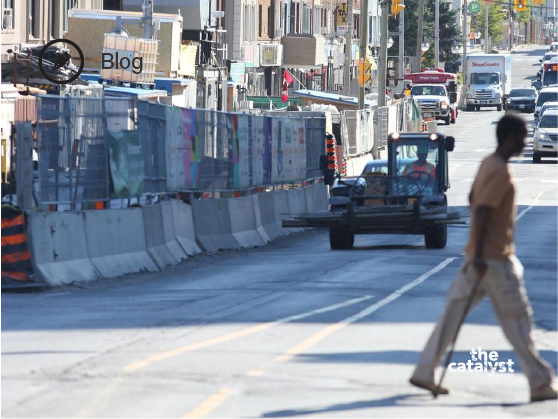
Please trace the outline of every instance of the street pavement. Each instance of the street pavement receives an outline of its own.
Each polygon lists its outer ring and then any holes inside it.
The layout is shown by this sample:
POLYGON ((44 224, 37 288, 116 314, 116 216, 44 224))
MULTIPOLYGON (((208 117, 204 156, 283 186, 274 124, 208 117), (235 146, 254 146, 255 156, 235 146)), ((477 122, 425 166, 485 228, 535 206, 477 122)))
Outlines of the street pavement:
MULTIPOLYGON (((415 363, 442 310, 446 293, 459 268, 468 233, 468 226, 450 227, 447 248, 439 250, 425 249, 422 236, 358 236, 352 251, 330 251, 327 231, 310 231, 277 241, 265 247, 196 257, 169 271, 66 287, 36 294, 2 294, 2 417, 430 417, 557 417, 557 402, 529 403, 529 388, 511 347, 501 331, 489 302, 485 299, 468 317, 455 347, 454 362, 468 362, 471 350, 497 351, 499 361, 513 360, 513 373, 447 372, 445 383, 452 393, 434 400, 430 394, 407 384, 415 363)), ((536 343, 542 357, 557 369, 557 179, 555 158, 533 165, 530 146, 510 163, 517 179, 518 220, 516 238, 518 255, 525 267, 525 282, 534 310, 536 343)), ((450 178, 449 203, 468 216, 467 195, 480 161, 494 149, 496 121, 504 113, 486 109, 479 112, 461 112, 455 125, 439 127, 442 132, 456 137, 456 149, 450 156, 450 178)), ((543 52, 532 47, 513 53, 514 85, 528 85, 536 72, 533 60, 543 52)))

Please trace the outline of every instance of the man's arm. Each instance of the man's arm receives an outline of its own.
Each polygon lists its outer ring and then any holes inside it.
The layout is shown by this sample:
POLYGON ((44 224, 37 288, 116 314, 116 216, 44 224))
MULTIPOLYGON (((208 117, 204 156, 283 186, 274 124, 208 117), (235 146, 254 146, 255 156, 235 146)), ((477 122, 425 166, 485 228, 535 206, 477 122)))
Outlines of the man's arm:
POLYGON ((476 241, 475 244, 475 252, 473 264, 477 270, 480 280, 484 275, 487 268, 487 264, 483 257, 483 247, 488 227, 489 216, 493 209, 485 205, 480 205, 475 212, 475 227, 474 236, 476 241))

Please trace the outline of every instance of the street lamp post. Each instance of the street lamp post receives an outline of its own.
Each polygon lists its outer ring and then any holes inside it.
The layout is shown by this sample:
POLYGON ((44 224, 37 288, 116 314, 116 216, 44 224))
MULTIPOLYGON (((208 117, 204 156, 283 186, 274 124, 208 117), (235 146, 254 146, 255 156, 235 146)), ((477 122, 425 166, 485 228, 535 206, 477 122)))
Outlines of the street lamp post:
POLYGON ((385 97, 386 93, 387 75, 387 55, 388 33, 388 0, 384 0, 380 3, 382 7, 381 12, 381 29, 379 62, 378 73, 379 77, 378 86, 378 106, 382 107, 386 105, 386 101, 385 97))
POLYGON ((435 58, 435 68, 438 69, 440 65, 439 48, 440 50, 439 39, 439 21, 440 15, 439 17, 440 0, 436 0, 435 3, 435 52, 434 50, 435 58))

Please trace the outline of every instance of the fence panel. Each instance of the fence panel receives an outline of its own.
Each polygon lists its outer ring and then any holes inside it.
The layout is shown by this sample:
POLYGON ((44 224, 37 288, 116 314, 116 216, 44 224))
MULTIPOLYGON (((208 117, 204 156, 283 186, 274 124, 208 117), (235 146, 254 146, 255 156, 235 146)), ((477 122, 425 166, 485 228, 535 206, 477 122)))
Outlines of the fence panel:
POLYGON ((163 105, 160 105, 141 100, 137 104, 138 122, 138 126, 144 157, 145 180, 144 181, 144 192, 149 193, 158 193, 165 192, 167 187, 166 170, 166 149, 165 140, 167 136, 167 120, 171 125, 170 130, 176 130, 178 135, 182 134, 180 125, 177 124, 177 120, 182 119, 182 109, 163 105))
POLYGON ((326 120, 325 116, 305 118, 306 150, 306 173, 305 178, 308 179, 317 178, 323 175, 320 169, 320 156, 325 154, 325 142, 326 120))
POLYGON ((92 204, 81 208, 80 203, 90 203, 109 200, 108 149, 104 134, 109 127, 114 131, 128 129, 134 126, 133 113, 133 100, 124 98, 108 98, 37 96, 37 127, 38 139, 40 200, 41 204, 68 204, 63 209, 81 209, 91 208, 92 204))

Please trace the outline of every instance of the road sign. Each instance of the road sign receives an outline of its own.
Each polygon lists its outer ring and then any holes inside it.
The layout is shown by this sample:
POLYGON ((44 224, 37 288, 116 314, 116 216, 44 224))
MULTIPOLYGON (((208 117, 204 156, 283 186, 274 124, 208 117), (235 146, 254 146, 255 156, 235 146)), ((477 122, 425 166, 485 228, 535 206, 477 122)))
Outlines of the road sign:
POLYGON ((476 14, 480 12, 481 10, 481 6, 479 2, 477 1, 472 1, 472 2, 468 4, 468 12, 471 14, 476 14))
POLYGON ((348 29, 348 12, 347 3, 341 3, 337 5, 336 13, 337 33, 346 33, 348 29))

